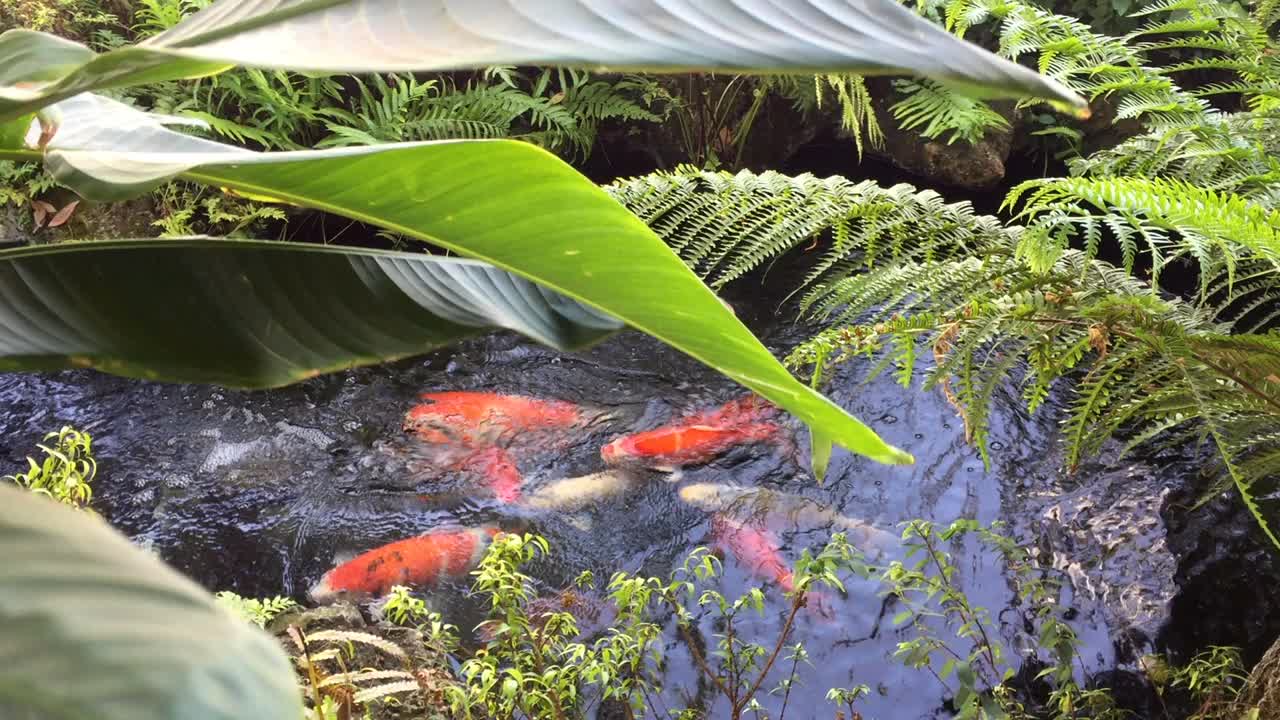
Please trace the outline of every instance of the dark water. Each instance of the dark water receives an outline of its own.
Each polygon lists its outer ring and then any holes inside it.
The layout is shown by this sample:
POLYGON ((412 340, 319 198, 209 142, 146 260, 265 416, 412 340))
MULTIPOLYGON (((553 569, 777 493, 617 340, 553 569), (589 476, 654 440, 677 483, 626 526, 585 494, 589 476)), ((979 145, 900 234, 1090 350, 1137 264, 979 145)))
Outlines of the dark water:
MULTIPOLYGON (((129 381, 85 372, 0 377, 0 460, 14 468, 44 432, 69 422, 92 431, 101 468, 95 504, 116 526, 210 589, 230 589, 248 596, 303 595, 341 551, 361 550, 437 528, 501 521, 507 513, 493 501, 477 497, 453 508, 429 506, 416 497, 424 482, 410 470, 415 451, 400 422, 419 392, 479 388, 561 399, 609 410, 618 418, 587 431, 569 447, 523 468, 529 488, 602 470, 598 448, 616 434, 660 424, 683 411, 713 406, 739 395, 742 390, 678 353, 636 333, 625 333, 588 352, 568 357, 505 335, 487 338, 421 360, 336 374, 268 393, 129 381)), ((888 375, 862 385, 863 366, 850 365, 831 389, 831 397, 918 458, 914 467, 885 467, 838 450, 825 484, 817 487, 801 464, 762 447, 735 450, 712 464, 687 470, 682 483, 711 482, 767 487, 800 494, 891 531, 905 519, 1004 521, 1081 589, 1063 594, 1083 643, 1083 668, 1092 674, 1133 658, 1117 657, 1115 637, 1126 624, 1121 655, 1143 650, 1149 640, 1126 626, 1142 626, 1143 606, 1124 618, 1126 604, 1157 596, 1162 582, 1158 528, 1117 528, 1129 551, 1088 546, 1106 532, 1088 520, 1101 492, 1151 492, 1134 478, 1156 477, 1139 463, 1084 471, 1064 487, 1051 423, 1001 409, 994 418, 994 465, 989 472, 964 440, 962 426, 940 394, 901 390, 888 375)), ((866 683, 874 689, 861 708, 867 718, 903 719, 941 716, 946 693, 930 674, 904 668, 891 657, 905 633, 892 626, 875 582, 853 582, 833 624, 802 613, 796 639, 806 641, 813 666, 802 671, 803 686, 791 696, 788 718, 831 717, 826 688, 866 683)), ((633 491, 582 512, 527 518, 552 544, 554 560, 535 569, 548 590, 564 587, 584 568, 603 578, 617 568, 667 576, 692 547, 709 542, 708 516, 682 503, 661 473, 651 473, 633 491)), ((988 608, 1010 650, 1028 645, 1028 629, 998 561, 971 543, 953 547, 962 585, 974 602, 988 608)), ((778 527, 788 561, 828 540, 830 528, 778 527)), ((781 628, 785 605, 777 588, 768 588, 768 611, 750 625, 769 639, 781 628)), ((688 648, 672 638, 670 680, 694 694, 688 648)), ((804 335, 791 325, 765 323, 761 336, 779 352, 804 335)), ((469 617, 458 588, 431 597, 462 626, 469 617)), ((755 582, 729 561, 722 589, 732 594, 755 582)))

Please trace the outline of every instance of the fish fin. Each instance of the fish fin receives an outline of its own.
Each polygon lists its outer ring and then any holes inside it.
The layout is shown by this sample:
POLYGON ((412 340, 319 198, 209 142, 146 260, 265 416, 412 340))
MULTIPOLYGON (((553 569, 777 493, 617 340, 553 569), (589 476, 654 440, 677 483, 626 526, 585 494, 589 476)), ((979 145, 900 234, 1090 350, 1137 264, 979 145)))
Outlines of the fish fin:
POLYGON ((334 553, 333 560, 334 567, 346 564, 357 557, 358 553, 352 550, 342 550, 334 553))
POLYGON ((683 478, 683 470, 678 467, 667 467, 663 468, 656 468, 661 471, 668 473, 665 481, 669 483, 679 483, 683 478))

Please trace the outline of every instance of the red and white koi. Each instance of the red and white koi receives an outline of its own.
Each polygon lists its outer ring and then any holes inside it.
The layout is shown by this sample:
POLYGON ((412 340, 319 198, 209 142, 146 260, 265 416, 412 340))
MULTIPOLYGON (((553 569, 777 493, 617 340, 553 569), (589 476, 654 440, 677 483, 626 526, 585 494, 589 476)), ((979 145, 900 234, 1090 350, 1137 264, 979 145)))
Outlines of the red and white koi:
POLYGON ((477 566, 488 546, 499 531, 494 526, 470 529, 438 531, 395 542, 368 551, 328 571, 309 592, 311 599, 319 604, 345 597, 364 599, 383 596, 395 585, 418 587, 432 586, 447 578, 461 577, 477 566))

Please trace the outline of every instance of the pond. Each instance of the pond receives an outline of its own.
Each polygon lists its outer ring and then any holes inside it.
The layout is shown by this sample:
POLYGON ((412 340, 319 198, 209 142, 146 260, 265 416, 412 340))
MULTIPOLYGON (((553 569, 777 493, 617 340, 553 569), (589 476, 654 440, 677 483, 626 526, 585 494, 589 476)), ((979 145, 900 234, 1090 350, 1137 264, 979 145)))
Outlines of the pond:
MULTIPOLYGON (((301 599, 340 556, 442 528, 517 525, 546 536, 553 556, 531 569, 548 593, 567 586, 584 569, 603 579, 616 569, 667 576, 693 548, 712 541, 712 516, 680 499, 680 488, 705 483, 767 488, 809 498, 835 513, 896 534, 906 519, 1007 521, 1009 532, 1032 546, 1066 583, 1063 600, 1082 643, 1083 669, 1091 673, 1110 669, 1149 649, 1172 587, 1173 560, 1160 545, 1159 492, 1141 479, 1154 477, 1137 459, 1108 469, 1087 466, 1070 482, 1062 478, 1051 420, 1026 418, 1011 400, 994 414, 991 470, 965 441, 963 425, 940 393, 901 389, 888 374, 864 384, 865 363, 842 368, 828 395, 918 459, 913 467, 882 466, 839 450, 822 485, 807 471, 807 437, 795 421, 784 420, 798 452, 767 443, 739 447, 704 465, 688 468, 673 482, 669 473, 643 470, 626 490, 569 512, 513 508, 445 473, 423 473, 421 443, 402 429, 405 414, 425 391, 481 390, 562 400, 599 412, 606 419, 583 427, 555 451, 517 457, 527 492, 603 470, 600 448, 618 435, 663 425, 687 411, 704 410, 741 396, 741 389, 690 359, 640 334, 627 332, 581 354, 560 354, 509 335, 485 337, 418 360, 328 375, 289 388, 259 392, 149 383, 83 372, 0 376, 0 460, 16 468, 43 432, 69 422, 93 432, 100 468, 95 507, 117 527, 208 588, 251 596, 290 595, 301 599), (1090 510, 1117 486, 1141 499, 1123 524, 1090 510)), ((802 671, 803 688, 791 697, 790 717, 830 716, 826 688, 867 683, 874 691, 861 707, 866 718, 945 718, 946 691, 929 673, 904 668, 892 655, 911 631, 894 627, 877 581, 851 583, 847 597, 831 596, 834 620, 802 612, 795 639, 806 643, 813 666, 802 671)), ((1011 586, 996 556, 967 541, 950 548, 964 589, 974 603, 986 607, 1011 651, 1031 646, 1025 608, 1015 607, 1011 586)), ((730 595, 763 583, 767 610, 749 626, 767 640, 780 629, 787 605, 777 585, 755 578, 729 556, 721 589, 730 595)), ((787 562, 829 540, 834 525, 783 521, 772 526, 787 562)), ((466 597, 466 579, 429 590, 429 603, 461 627, 472 627, 481 617, 466 597)), ((673 633, 668 639, 670 704, 697 693, 688 649, 673 633)), ((780 353, 803 337, 806 329, 765 316, 752 322, 768 346, 780 353)))

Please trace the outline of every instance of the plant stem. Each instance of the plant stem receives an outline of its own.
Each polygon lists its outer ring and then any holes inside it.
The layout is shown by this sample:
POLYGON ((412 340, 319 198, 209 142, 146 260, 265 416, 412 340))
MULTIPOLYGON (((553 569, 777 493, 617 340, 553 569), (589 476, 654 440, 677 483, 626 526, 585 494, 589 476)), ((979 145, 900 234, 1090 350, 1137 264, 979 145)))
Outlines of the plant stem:
POLYGON ((745 696, 744 706, 753 697, 760 687, 790 635, 796 617, 800 609, 805 604, 806 592, 799 590, 793 600, 791 609, 772 652, 753 685, 745 696))

